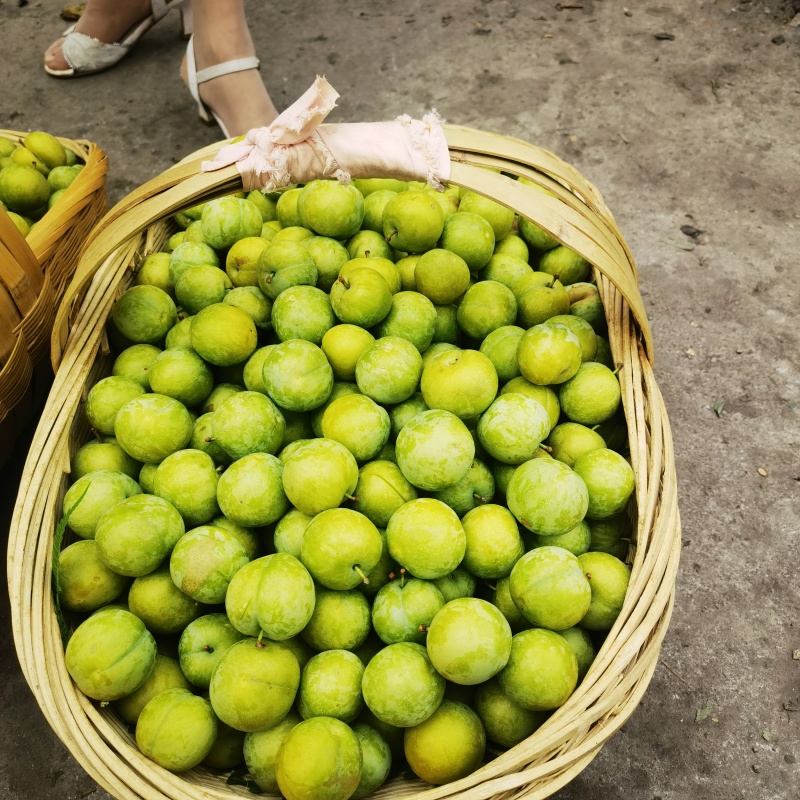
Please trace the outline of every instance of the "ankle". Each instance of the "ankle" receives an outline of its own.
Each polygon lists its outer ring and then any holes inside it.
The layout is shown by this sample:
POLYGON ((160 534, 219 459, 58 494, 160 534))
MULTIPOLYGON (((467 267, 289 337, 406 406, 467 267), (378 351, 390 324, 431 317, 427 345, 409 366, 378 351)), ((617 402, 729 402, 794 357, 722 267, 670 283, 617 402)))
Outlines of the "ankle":
POLYGON ((255 55, 255 48, 247 28, 241 29, 237 28, 224 34, 209 36, 204 36, 202 31, 195 29, 194 40, 194 50, 197 63, 199 69, 212 66, 231 60, 255 55))

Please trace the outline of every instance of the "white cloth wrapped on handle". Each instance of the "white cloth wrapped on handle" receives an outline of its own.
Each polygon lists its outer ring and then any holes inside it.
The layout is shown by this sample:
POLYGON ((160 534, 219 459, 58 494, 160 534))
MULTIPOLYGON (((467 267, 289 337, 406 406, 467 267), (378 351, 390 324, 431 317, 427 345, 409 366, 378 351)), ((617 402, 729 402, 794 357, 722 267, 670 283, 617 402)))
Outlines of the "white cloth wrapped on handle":
POLYGON ((393 122, 329 124, 320 130, 319 125, 336 105, 338 94, 323 77, 318 76, 310 89, 276 119, 270 126, 252 129, 243 140, 223 147, 212 161, 203 162, 202 171, 212 171, 236 163, 246 191, 257 189, 266 192, 319 178, 334 178, 345 184, 355 178, 381 177, 423 181, 440 190, 450 177, 450 158, 441 120, 434 110, 418 121, 404 114, 393 122))

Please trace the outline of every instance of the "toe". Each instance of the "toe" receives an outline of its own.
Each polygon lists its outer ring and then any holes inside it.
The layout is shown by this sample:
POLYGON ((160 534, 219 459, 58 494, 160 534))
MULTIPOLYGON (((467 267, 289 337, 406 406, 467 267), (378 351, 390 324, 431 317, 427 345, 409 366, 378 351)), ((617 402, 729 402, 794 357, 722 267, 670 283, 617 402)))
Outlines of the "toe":
POLYGON ((69 65, 64 57, 62 49, 63 37, 54 43, 45 53, 44 62, 50 69, 57 70, 64 70, 69 69, 69 65))

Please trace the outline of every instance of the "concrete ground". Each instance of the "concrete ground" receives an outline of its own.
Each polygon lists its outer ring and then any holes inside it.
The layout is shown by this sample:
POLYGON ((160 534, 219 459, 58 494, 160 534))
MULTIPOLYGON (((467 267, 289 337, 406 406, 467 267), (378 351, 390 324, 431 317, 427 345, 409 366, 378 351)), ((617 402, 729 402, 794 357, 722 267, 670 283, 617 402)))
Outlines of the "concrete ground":
MULTIPOLYGON (((580 777, 556 796, 561 800, 790 800, 800 793, 800 652, 800 592, 796 569, 800 540, 800 339, 797 328, 800 210, 800 28, 787 23, 800 9, 797 0, 651 0, 645 3, 599 0, 565 3, 512 0, 412 0, 406 4, 363 0, 301 0, 295 3, 248 3, 266 82, 281 108, 305 91, 316 73, 324 73, 342 95, 334 120, 365 121, 420 114, 434 106, 447 120, 525 138, 570 160, 602 190, 636 256, 655 339, 657 376, 671 414, 677 454, 684 545, 674 617, 653 681, 640 709, 580 777), (681 232, 687 224, 700 231, 695 237, 681 232)), ((4 2, 0 4, 0 127, 47 130, 100 142, 111 158, 109 189, 113 201, 218 134, 199 125, 177 72, 182 49, 175 18, 159 26, 124 64, 103 75, 77 81, 55 82, 40 70, 41 53, 62 28, 58 2, 4 2)), ((0 651, 0 793, 11 800, 68 800, 105 797, 48 730, 18 670, 4 612, 5 647, 0 651)), ((6 510, 11 504, 24 447, 1 485, 6 510)))

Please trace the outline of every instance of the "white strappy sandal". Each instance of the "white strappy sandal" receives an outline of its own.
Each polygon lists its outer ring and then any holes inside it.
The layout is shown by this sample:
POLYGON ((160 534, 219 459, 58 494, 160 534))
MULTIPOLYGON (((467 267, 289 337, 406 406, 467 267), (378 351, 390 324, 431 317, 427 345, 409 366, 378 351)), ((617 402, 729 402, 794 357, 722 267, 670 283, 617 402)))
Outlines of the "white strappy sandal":
POLYGON ((61 78, 79 77, 104 71, 115 65, 127 55, 131 49, 148 31, 171 11, 177 8, 181 8, 184 36, 191 34, 191 14, 189 0, 151 0, 151 14, 134 25, 119 42, 111 43, 103 42, 96 38, 75 30, 75 26, 71 26, 64 32, 61 47, 63 56, 70 68, 61 70, 52 69, 45 62, 44 69, 49 75, 61 78))
POLYGON ((212 125, 216 122, 226 139, 232 138, 225 125, 212 108, 202 101, 199 94, 199 85, 224 75, 260 68, 260 60, 254 56, 231 60, 197 71, 193 45, 193 37, 191 37, 187 47, 186 66, 188 87, 197 104, 199 117, 206 125, 212 125))

